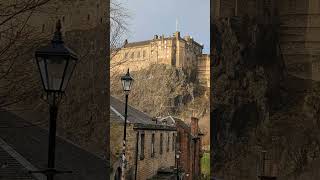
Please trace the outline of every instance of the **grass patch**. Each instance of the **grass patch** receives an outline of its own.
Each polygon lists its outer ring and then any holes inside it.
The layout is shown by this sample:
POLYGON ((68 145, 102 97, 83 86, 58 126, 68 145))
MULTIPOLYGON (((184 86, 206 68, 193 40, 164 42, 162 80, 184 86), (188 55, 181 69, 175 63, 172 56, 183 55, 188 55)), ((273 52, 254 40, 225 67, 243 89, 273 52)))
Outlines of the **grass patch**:
POLYGON ((206 176, 206 177, 210 177, 210 153, 204 153, 202 158, 201 159, 201 168, 202 174, 206 176))

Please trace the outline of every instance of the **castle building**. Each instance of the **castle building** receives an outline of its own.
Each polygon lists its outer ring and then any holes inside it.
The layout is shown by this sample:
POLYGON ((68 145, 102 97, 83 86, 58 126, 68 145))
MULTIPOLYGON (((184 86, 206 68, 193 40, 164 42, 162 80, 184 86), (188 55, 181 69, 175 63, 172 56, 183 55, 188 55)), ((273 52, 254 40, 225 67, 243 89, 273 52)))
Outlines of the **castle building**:
POLYGON ((197 74, 200 73, 199 77, 201 82, 205 85, 208 85, 207 81, 210 79, 210 60, 209 56, 203 55, 202 52, 203 46, 197 42, 190 36, 181 37, 180 32, 176 31, 172 37, 168 37, 155 35, 153 39, 151 40, 136 42, 132 42, 130 43, 126 40, 123 47, 119 50, 113 53, 110 65, 111 67, 111 73, 117 72, 124 73, 129 67, 131 71, 135 71, 147 68, 148 67, 153 64, 164 64, 169 65, 188 70, 192 69, 196 70, 197 74))
POLYGON ((197 76, 201 84, 206 87, 210 87, 210 56, 207 54, 203 54, 199 56, 198 55, 197 70, 197 76))
POLYGON ((320 2, 317 0, 284 0, 280 1, 272 0, 217 0, 212 4, 214 11, 214 18, 224 18, 240 16, 247 14, 251 17, 256 19, 258 23, 269 21, 270 17, 279 16, 280 26, 280 48, 289 74, 305 79, 310 79, 318 81, 320 80, 320 53, 319 49, 320 45, 320 28, 319 30, 320 22, 320 2))

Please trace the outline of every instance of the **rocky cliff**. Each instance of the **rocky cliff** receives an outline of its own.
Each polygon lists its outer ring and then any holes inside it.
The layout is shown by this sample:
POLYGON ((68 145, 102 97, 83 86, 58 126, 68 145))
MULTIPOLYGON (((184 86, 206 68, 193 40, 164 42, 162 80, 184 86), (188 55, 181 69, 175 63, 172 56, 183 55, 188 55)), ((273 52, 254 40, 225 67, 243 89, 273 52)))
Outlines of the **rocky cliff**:
POLYGON ((212 175, 228 179, 255 179, 264 172, 264 175, 277 176, 281 179, 288 179, 301 176, 309 172, 309 178, 314 179, 310 173, 316 171, 314 164, 310 171, 310 167, 319 157, 319 132, 318 128, 319 120, 319 84, 310 80, 304 80, 288 75, 281 56, 281 49, 277 40, 277 27, 273 24, 257 24, 253 22, 246 22, 246 18, 240 19, 227 19, 215 21, 215 38, 216 56, 212 69, 213 75, 211 81, 213 91, 211 93, 211 111, 213 139, 213 170, 212 175), (266 159, 264 161, 262 155, 265 154, 266 159))
MULTIPOLYGON (((170 115, 182 118, 188 122, 192 114, 200 118, 199 124, 203 131, 209 135, 209 99, 207 95, 207 90, 198 84, 198 82, 189 78, 183 70, 168 65, 160 64, 156 64, 147 69, 145 69, 131 73, 135 80, 129 96, 129 104, 146 113, 156 117, 163 117, 170 115)), ((111 77, 111 95, 112 95, 120 99, 124 99, 120 78, 121 74, 112 76, 111 77)), ((205 141, 209 145, 209 136, 206 136, 205 141)))

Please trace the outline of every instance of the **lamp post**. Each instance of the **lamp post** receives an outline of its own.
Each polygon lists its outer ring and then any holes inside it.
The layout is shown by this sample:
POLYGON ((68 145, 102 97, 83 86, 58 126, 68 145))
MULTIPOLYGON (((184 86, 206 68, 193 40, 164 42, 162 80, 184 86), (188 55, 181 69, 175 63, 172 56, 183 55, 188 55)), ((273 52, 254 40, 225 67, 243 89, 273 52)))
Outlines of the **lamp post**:
POLYGON ((179 180, 179 160, 181 152, 179 151, 177 151, 176 156, 176 170, 177 168, 176 172, 176 176, 177 180, 179 180))
POLYGON ((76 53, 64 46, 64 43, 62 39, 61 26, 60 20, 58 20, 56 24, 56 30, 54 34, 53 38, 50 44, 46 46, 40 48, 36 50, 35 55, 36 60, 40 73, 42 82, 44 89, 47 94, 47 99, 49 104, 50 112, 49 134, 48 157, 48 169, 41 171, 34 171, 30 173, 44 173, 47 177, 48 180, 53 180, 55 174, 60 173, 69 173, 72 171, 59 171, 55 169, 55 151, 56 125, 56 121, 58 110, 58 104, 60 99, 66 88, 71 77, 75 67, 78 60, 76 53))
POLYGON ((124 127, 123 144, 122 160, 122 170, 121 179, 124 180, 125 180, 125 176, 126 160, 125 154, 126 148, 126 135, 127 117, 128 100, 128 96, 129 94, 134 80, 130 75, 129 68, 127 72, 123 77, 122 75, 121 79, 123 90, 125 94, 125 112, 124 119, 125 117, 124 127))

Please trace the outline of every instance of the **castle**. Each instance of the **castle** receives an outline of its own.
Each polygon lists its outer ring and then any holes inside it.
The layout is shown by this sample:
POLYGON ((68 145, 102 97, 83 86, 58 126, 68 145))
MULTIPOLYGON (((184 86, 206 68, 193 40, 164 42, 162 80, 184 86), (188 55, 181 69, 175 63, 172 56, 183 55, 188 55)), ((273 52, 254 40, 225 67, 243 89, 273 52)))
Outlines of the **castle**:
POLYGON ((214 12, 214 19, 220 18, 241 17, 247 14, 250 17, 255 19, 259 23, 263 22, 266 23, 276 16, 279 17, 280 29, 279 28, 280 36, 280 48, 289 74, 305 79, 320 80, 320 53, 319 49, 320 45, 320 2, 317 0, 283 0, 279 1, 275 0, 216 0, 211 4, 214 12))
POLYGON ((197 77, 202 85, 209 87, 210 73, 210 59, 209 55, 202 53, 203 46, 197 42, 190 36, 181 37, 179 32, 177 31, 170 37, 161 36, 155 35, 153 39, 151 40, 136 42, 132 42, 130 43, 126 40, 123 47, 112 55, 111 63, 110 64, 111 68, 111 72, 117 72, 124 73, 128 67, 130 70, 135 71, 146 68, 153 64, 165 64, 173 66, 184 69, 196 69, 197 77))

